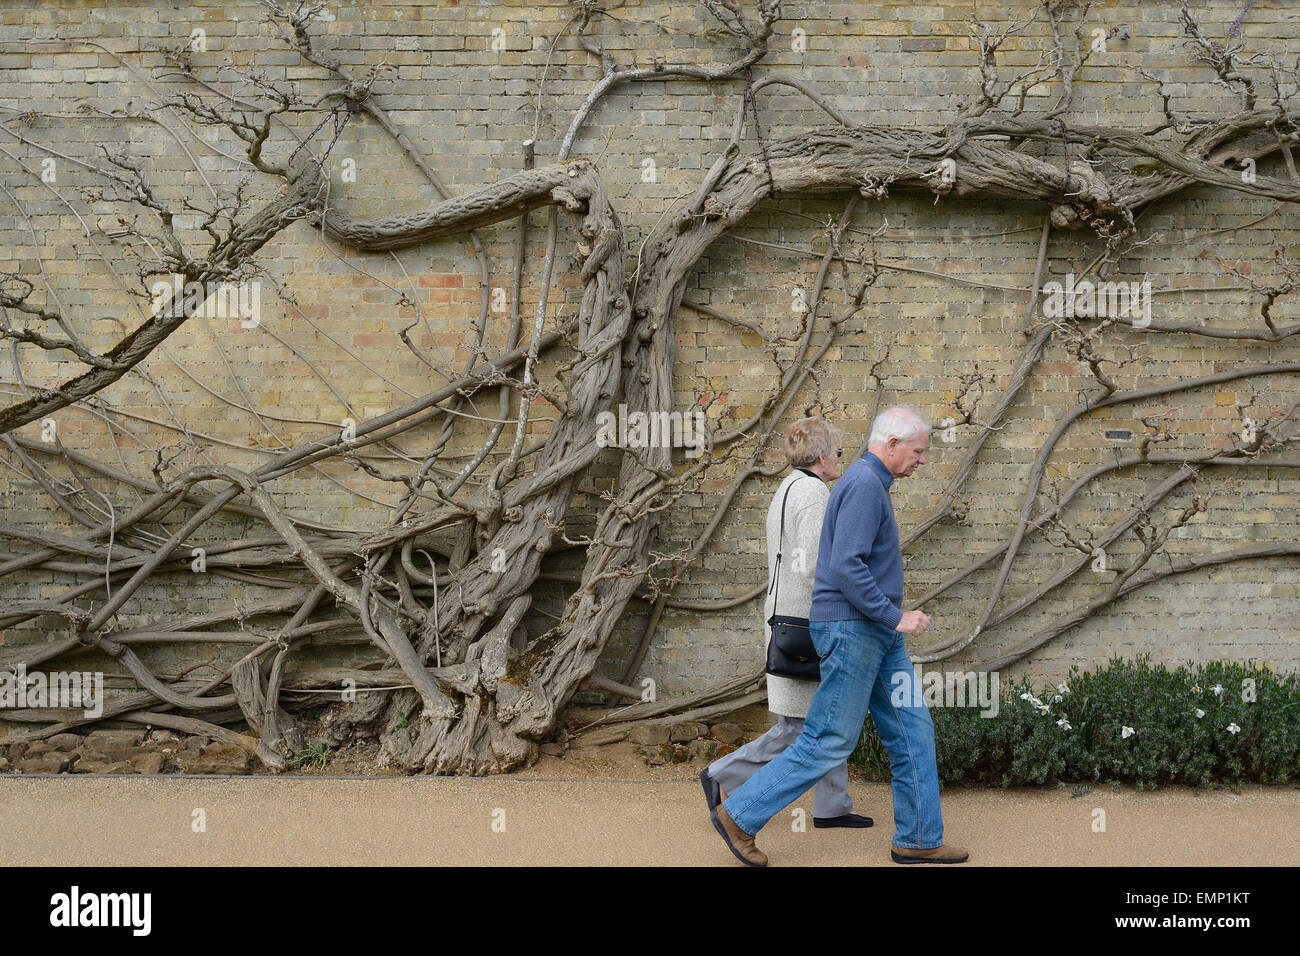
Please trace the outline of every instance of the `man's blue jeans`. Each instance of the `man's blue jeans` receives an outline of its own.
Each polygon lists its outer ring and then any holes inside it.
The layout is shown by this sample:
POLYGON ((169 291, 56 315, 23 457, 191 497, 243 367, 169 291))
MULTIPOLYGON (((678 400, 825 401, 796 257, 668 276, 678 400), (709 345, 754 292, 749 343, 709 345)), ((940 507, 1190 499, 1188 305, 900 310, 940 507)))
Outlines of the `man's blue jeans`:
POLYGON ((933 725, 901 633, 873 621, 848 620, 810 623, 811 636, 821 658, 821 677, 800 738, 730 795, 723 805, 731 819, 745 832, 754 835, 776 814, 785 808, 855 749, 869 708, 890 761, 895 829, 892 843, 902 848, 927 849, 942 846, 943 828, 939 799, 933 725))

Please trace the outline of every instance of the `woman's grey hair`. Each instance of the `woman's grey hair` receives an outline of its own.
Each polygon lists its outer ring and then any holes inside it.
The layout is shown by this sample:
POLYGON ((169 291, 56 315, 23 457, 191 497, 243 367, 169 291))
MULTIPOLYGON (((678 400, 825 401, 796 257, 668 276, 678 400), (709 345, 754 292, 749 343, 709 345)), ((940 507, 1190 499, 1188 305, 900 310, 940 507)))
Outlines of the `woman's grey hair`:
POLYGON ((910 441, 931 430, 924 416, 915 408, 905 405, 900 405, 888 409, 878 415, 873 422, 868 442, 869 446, 884 444, 892 437, 897 437, 902 441, 910 441))
POLYGON ((791 467, 811 467, 823 456, 830 458, 836 457, 841 433, 820 416, 812 416, 795 421, 784 432, 783 451, 791 467))

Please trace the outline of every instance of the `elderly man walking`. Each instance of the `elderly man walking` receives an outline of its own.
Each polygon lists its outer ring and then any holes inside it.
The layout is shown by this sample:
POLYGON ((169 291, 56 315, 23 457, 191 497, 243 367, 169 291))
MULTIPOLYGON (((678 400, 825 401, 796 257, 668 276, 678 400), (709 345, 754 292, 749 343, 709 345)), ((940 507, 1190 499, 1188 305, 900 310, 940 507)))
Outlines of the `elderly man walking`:
MULTIPOLYGON (((841 476, 839 434, 821 415, 794 421, 784 433, 783 451, 792 468, 772 499, 767 516, 768 588, 764 611, 765 622, 774 614, 807 620, 811 603, 823 516, 830 493, 828 485, 841 476), (783 568, 778 566, 778 555, 786 555, 783 568)), ((734 791, 799 737, 818 681, 769 674, 766 679, 769 710, 779 718, 768 732, 702 770, 699 777, 710 812, 729 792, 734 791)), ((874 825, 871 818, 853 812, 853 802, 847 791, 848 777, 847 764, 843 760, 814 785, 814 828, 864 828, 874 825)), ((771 626, 764 624, 765 642, 771 640, 771 626)))
POLYGON ((894 478, 910 476, 925 460, 931 429, 919 412, 901 405, 881 413, 873 423, 866 455, 851 464, 831 493, 822 527, 810 617, 810 633, 821 659, 821 681, 813 697, 804 728, 797 740, 711 811, 712 822, 734 855, 749 866, 765 866, 768 858, 755 846, 754 834, 854 750, 869 708, 890 760, 895 827, 890 855, 898 863, 961 863, 969 858, 965 849, 944 845, 933 729, 902 635, 920 636, 931 621, 921 610, 902 612, 903 570, 899 537, 889 493, 894 478), (909 682, 911 694, 896 694, 899 682, 909 682))

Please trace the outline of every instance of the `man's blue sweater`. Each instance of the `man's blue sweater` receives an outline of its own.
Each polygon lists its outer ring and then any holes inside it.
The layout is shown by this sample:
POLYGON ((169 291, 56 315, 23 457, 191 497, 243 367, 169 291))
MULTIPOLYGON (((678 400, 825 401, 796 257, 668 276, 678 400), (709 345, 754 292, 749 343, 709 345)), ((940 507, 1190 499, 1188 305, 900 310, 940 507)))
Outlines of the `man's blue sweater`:
POLYGON ((880 458, 869 452, 851 464, 831 491, 822 526, 810 615, 813 621, 870 620, 896 629, 902 617, 903 568, 899 537, 888 490, 894 478, 880 458))

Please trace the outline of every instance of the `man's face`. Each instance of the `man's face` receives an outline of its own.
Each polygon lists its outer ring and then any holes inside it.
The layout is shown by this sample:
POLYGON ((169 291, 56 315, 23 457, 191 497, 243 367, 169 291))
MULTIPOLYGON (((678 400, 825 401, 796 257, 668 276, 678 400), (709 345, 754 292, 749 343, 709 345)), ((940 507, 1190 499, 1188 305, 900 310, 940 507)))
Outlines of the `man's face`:
POLYGON ((886 453, 881 459, 895 477, 906 477, 911 475, 917 467, 925 463, 925 453, 928 447, 930 436, 928 430, 907 441, 894 437, 890 438, 886 448, 886 453))

